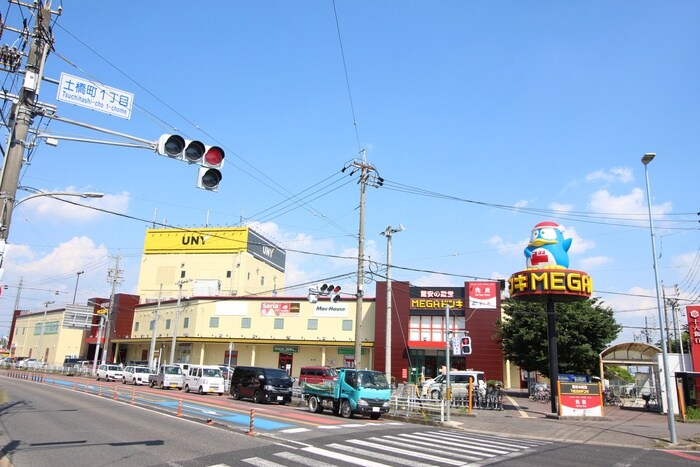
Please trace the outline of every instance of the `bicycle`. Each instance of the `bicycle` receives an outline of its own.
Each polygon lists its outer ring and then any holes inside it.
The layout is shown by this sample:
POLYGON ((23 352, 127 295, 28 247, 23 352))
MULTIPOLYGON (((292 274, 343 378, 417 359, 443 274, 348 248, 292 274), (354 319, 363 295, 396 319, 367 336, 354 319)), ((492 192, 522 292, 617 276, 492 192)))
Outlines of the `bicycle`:
POLYGON ((609 388, 604 390, 604 405, 609 406, 622 406, 623 402, 621 398, 616 394, 609 388))
POLYGON ((541 403, 546 403, 550 401, 551 395, 549 387, 542 385, 535 386, 535 390, 530 399, 537 401, 541 403))

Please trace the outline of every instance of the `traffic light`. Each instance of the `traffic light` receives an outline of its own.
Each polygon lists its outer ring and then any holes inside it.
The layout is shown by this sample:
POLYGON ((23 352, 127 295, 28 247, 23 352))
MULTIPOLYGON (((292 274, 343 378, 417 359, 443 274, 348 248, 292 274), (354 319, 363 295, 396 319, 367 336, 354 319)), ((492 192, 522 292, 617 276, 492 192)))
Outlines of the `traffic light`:
POLYGON ((321 284, 318 288, 319 295, 328 296, 331 302, 337 302, 341 299, 339 293, 341 289, 341 286, 335 286, 331 284, 321 284))
POLYGON ((197 164, 203 167, 221 169, 223 165, 225 154, 222 148, 215 146, 209 146, 197 140, 187 140, 178 135, 163 134, 159 139, 156 150, 158 154, 193 164, 197 164))
POLYGON ((471 337, 466 336, 468 337, 462 337, 460 341, 460 351, 461 355, 469 355, 472 353, 471 342, 471 337))
POLYGON ((338 302, 340 300, 340 296, 339 291, 340 293, 341 288, 340 286, 337 286, 333 287, 329 294, 330 301, 334 303, 338 302))
POLYGON ((198 173, 197 184, 197 188, 204 189, 210 191, 218 191, 218 186, 222 179, 222 175, 221 171, 215 168, 200 167, 198 173))

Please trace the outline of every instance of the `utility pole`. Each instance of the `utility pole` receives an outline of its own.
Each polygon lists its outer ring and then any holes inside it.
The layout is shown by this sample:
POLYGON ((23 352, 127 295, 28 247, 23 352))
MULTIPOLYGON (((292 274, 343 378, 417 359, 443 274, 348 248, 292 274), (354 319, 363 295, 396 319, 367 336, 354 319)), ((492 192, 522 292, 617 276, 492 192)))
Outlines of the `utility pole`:
POLYGON ((357 280, 356 304, 355 327, 355 343, 354 350, 355 356, 354 365, 356 369, 361 369, 362 335, 361 329, 364 288, 364 217, 366 185, 369 184, 377 188, 383 185, 383 179, 376 174, 376 169, 370 164, 366 163, 365 150, 361 150, 362 159, 359 161, 354 161, 342 169, 343 173, 350 167, 354 167, 350 173, 351 176, 359 170, 360 174, 359 184, 360 188, 359 223, 358 242, 358 257, 357 280))
POLYGON ((153 370, 157 370, 157 367, 153 364, 155 363, 154 359, 156 339, 158 321, 160 317, 159 313, 161 304, 163 284, 161 282, 160 286, 158 300, 155 315, 153 328, 150 345, 149 354, 149 367, 153 370))
POLYGON ((110 346, 111 330, 114 324, 116 318, 115 299, 115 293, 116 285, 121 282, 123 271, 119 269, 119 256, 115 256, 115 268, 108 271, 108 277, 110 278, 112 285, 109 303, 109 311, 106 318, 105 335, 105 340, 103 353, 101 363, 105 364, 110 352, 110 346))
POLYGON ((42 80, 44 67, 49 51, 52 47, 53 37, 50 26, 51 16, 51 1, 47 0, 37 10, 36 21, 31 35, 32 39, 25 67, 23 84, 17 100, 12 106, 10 119, 8 123, 8 148, 5 155, 0 180, 0 194, 3 204, 0 213, 0 241, 4 242, 8 238, 12 213, 21 170, 24 158, 28 132, 36 112, 39 88, 42 80))
POLYGON ((169 364, 174 364, 176 342, 177 338, 178 326, 180 312, 182 293, 182 287, 184 283, 191 282, 192 279, 181 279, 175 284, 178 285, 178 295, 175 313, 175 318, 173 326, 173 332, 170 353, 170 357, 169 364))

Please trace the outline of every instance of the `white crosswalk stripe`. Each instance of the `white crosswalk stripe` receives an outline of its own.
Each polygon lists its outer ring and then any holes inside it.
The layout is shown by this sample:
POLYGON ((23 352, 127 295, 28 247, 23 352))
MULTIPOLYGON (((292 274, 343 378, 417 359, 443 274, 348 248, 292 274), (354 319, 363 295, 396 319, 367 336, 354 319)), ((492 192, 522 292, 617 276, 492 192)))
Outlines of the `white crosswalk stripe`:
POLYGON ((368 467, 386 467, 419 464, 424 467, 461 466, 466 464, 484 465, 502 459, 516 457, 530 449, 551 443, 544 441, 509 438, 501 436, 481 435, 443 430, 428 430, 363 438, 352 438, 319 446, 310 446, 273 453, 274 459, 268 460, 257 457, 243 459, 242 462, 259 467, 278 467, 288 462, 292 465, 302 465, 312 467, 331 467, 339 465, 354 465, 368 467))

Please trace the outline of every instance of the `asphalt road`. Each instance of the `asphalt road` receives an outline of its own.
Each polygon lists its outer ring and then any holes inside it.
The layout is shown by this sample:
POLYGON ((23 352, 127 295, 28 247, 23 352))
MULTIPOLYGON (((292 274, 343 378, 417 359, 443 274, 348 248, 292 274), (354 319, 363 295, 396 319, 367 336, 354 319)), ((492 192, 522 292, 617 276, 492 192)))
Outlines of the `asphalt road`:
POLYGON ((585 463, 591 465, 672 466, 696 463, 699 457, 691 451, 650 449, 583 442, 563 442, 554 437, 508 433, 502 427, 514 422, 509 418, 514 412, 490 412, 456 421, 454 427, 414 424, 403 420, 386 418, 376 421, 358 418, 349 420, 327 414, 311 414, 302 407, 285 407, 234 401, 226 396, 188 394, 112 383, 99 384, 89 379, 64 379, 67 384, 49 384, 0 376, 0 385, 8 397, 0 407, 0 442, 6 455, 3 460, 19 467, 94 465, 234 466, 239 465, 365 465, 369 466, 428 465, 560 465, 585 463), (476 428, 487 421, 501 424, 490 432, 476 428), (255 430, 250 432, 250 411, 255 410, 255 430), (81 389, 80 384, 94 387, 94 392, 81 389))

